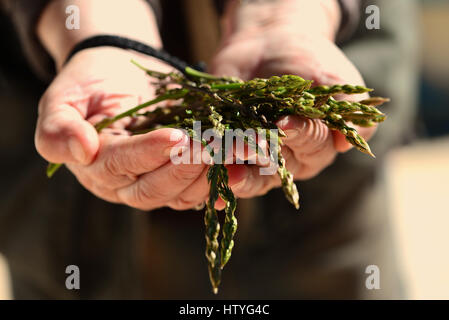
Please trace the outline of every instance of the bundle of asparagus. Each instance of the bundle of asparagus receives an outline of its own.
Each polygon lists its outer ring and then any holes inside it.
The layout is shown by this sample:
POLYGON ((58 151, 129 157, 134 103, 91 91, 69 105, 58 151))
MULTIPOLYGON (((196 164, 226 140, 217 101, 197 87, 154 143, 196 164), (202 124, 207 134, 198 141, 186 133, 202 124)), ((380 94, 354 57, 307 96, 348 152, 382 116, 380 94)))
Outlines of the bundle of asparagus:
MULTIPOLYGON (((372 91, 364 86, 340 85, 311 87, 313 82, 294 75, 274 76, 268 79, 257 78, 246 82, 236 78, 215 76, 186 67, 183 74, 175 72, 163 73, 146 69, 133 61, 139 68, 157 80, 156 98, 133 108, 112 118, 107 118, 97 124, 96 129, 100 131, 123 117, 142 117, 146 118, 145 127, 131 130, 134 134, 138 134, 165 127, 185 129, 192 139, 200 142, 213 157, 217 152, 208 145, 209 141, 204 140, 192 127, 194 121, 201 121, 201 130, 212 129, 221 138, 227 130, 243 129, 253 129, 264 132, 268 140, 274 129, 278 130, 277 145, 270 145, 267 156, 275 163, 286 198, 298 209, 299 205, 299 195, 291 173, 286 169, 285 162, 281 152, 282 138, 286 136, 275 124, 278 119, 287 115, 297 115, 322 121, 331 129, 340 131, 352 145, 362 152, 374 156, 365 140, 347 122, 366 127, 385 120, 385 115, 375 107, 389 100, 384 98, 374 97, 359 102, 339 101, 331 97, 337 94, 357 94, 372 91), (142 109, 166 100, 176 101, 174 106, 166 107, 143 112, 142 109)), ((207 176, 210 187, 209 198, 206 204, 204 219, 205 223, 206 254, 210 279, 214 293, 218 292, 222 270, 230 258, 234 244, 233 238, 237 228, 237 220, 234 214, 236 209, 236 199, 228 183, 228 176, 224 161, 216 161, 210 165, 207 176), (219 197, 225 202, 225 216, 220 243, 219 241, 220 225, 215 205, 219 197)), ((263 151, 258 146, 258 142, 245 136, 244 142, 258 153, 263 151)), ((60 164, 50 164, 47 170, 49 178, 59 168, 60 164)))

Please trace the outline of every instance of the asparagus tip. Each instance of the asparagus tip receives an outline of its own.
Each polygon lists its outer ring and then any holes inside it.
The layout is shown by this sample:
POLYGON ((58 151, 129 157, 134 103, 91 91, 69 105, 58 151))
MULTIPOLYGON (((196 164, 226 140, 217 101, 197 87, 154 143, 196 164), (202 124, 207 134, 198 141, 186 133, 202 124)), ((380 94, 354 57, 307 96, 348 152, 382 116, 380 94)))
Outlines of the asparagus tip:
POLYGON ((366 143, 365 149, 365 153, 366 153, 371 156, 371 157, 376 158, 376 157, 372 151, 371 150, 368 144, 366 143))

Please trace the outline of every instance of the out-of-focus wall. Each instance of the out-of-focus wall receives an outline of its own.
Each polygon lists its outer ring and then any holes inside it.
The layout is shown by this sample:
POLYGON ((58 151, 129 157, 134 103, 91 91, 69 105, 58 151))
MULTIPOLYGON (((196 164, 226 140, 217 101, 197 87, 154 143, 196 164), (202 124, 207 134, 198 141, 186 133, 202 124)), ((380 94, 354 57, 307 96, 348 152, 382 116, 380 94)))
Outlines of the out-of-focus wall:
POLYGON ((419 25, 421 36, 421 83, 419 120, 425 126, 421 133, 421 139, 409 145, 392 151, 389 155, 384 173, 387 184, 389 197, 388 202, 390 206, 396 239, 398 257, 401 264, 401 277, 404 281, 407 298, 414 299, 449 299, 449 252, 447 248, 449 241, 449 234, 446 229, 449 224, 449 210, 447 206, 449 179, 449 36, 449 1, 439 1, 421 0, 419 25))
POLYGON ((420 21, 416 21, 421 25, 421 53, 422 75, 420 95, 420 120, 422 135, 432 136, 431 137, 449 134, 449 64, 448 60, 449 54, 449 1, 437 1, 423 0, 421 2, 420 21))
POLYGON ((388 159, 385 174, 389 197, 388 202, 390 206, 396 238, 398 259, 400 262, 401 278, 404 282, 407 298, 412 299, 449 299, 449 252, 447 248, 449 241, 449 234, 447 230, 449 223, 449 211, 447 207, 449 172, 449 137, 432 140, 424 140, 391 152, 388 159))
POLYGON ((9 274, 7 264, 5 259, 0 254, 0 300, 12 299, 11 298, 11 289, 9 279, 9 274))
POLYGON ((422 39, 422 53, 423 75, 425 77, 435 85, 449 88, 449 6, 449 1, 432 1, 426 0, 422 2, 422 8, 420 17, 422 39))

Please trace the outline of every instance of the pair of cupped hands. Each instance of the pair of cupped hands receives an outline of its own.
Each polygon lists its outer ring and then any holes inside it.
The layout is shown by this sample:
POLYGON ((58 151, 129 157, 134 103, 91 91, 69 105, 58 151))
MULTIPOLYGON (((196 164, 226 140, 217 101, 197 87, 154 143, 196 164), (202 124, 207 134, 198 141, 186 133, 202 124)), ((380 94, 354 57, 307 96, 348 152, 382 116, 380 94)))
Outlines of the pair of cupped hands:
MULTIPOLYGON (((150 69, 164 71, 170 70, 167 66, 152 58, 117 48, 104 47, 84 50, 78 53, 62 68, 41 99, 35 139, 37 150, 47 161, 65 164, 83 186, 98 197, 110 202, 120 203, 143 210, 149 210, 165 206, 178 210, 194 208, 208 199, 209 187, 206 177, 207 164, 175 164, 170 161, 170 151, 173 146, 190 145, 190 139, 180 130, 167 128, 132 136, 125 131, 131 119, 122 119, 100 133, 95 132, 94 124, 106 117, 110 117, 152 98, 154 93, 150 78, 129 62, 134 59, 150 69)), ((209 72, 219 75, 235 76, 245 79, 285 74, 293 74, 313 80, 315 84, 345 84, 364 85, 363 80, 356 68, 332 41, 323 36, 286 32, 274 28, 267 32, 241 32, 228 37, 217 52, 209 72)), ((283 152, 287 168, 299 180, 312 178, 333 162, 338 152, 348 151, 352 147, 340 133, 331 130, 319 120, 312 120, 294 116, 288 116, 279 120, 277 124, 287 135, 284 141, 283 152)), ((228 166, 230 185, 237 198, 248 198, 262 195, 281 184, 277 175, 259 175, 258 165, 245 165, 233 164, 228 166)), ((367 139, 373 134, 374 128, 357 128, 362 136, 367 139)), ((225 204, 219 200, 215 206, 221 210, 225 204)), ((362 99, 361 94, 346 99, 362 99)))

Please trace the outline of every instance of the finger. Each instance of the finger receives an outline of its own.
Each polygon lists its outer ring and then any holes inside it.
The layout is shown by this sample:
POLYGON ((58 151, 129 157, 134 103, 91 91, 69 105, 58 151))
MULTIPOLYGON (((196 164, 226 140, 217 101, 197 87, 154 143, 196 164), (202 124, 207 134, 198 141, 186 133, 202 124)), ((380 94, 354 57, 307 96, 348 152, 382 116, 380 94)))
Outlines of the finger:
POLYGON ((234 176, 238 175, 242 177, 236 181, 229 185, 237 198, 248 198, 265 194, 269 189, 276 185, 276 170, 273 171, 273 174, 267 175, 261 175, 260 167, 255 165, 237 165, 228 167, 228 172, 229 176, 234 176))
MULTIPOLYGON (((169 206, 175 209, 179 210, 183 210, 192 208, 204 202, 208 201, 209 195, 210 185, 207 179, 207 172, 210 166, 206 166, 201 174, 190 186, 180 193, 178 197, 169 203, 169 206)), ((237 183, 243 179, 246 171, 243 165, 231 165, 227 166, 228 170, 228 178, 229 176, 228 184, 232 185, 237 183), (229 169, 229 167, 234 167, 235 170, 229 169)), ((215 209, 220 210, 224 209, 226 203, 219 197, 215 204, 215 209)))
POLYGON ((287 137, 283 138, 284 143, 293 151, 295 158, 302 163, 313 162, 313 165, 318 168, 323 168, 334 158, 336 151, 334 148, 333 136, 329 128, 322 122, 320 120, 308 119, 297 116, 288 116, 281 119, 277 124, 286 133, 287 137))
POLYGON ((51 162, 60 163, 69 163, 88 164, 94 159, 99 147, 99 141, 98 136, 91 120, 92 116, 102 110, 101 116, 109 116, 117 111, 135 104, 138 97, 128 94, 108 94, 100 90, 92 94, 84 93, 84 86, 89 87, 99 85, 99 81, 92 81, 81 84, 83 85, 70 84, 67 89, 67 83, 57 81, 46 91, 39 104, 39 114, 35 137, 36 148, 42 156, 51 162))
MULTIPOLYGON (((271 174, 262 174, 261 170, 262 168, 258 166, 234 165, 228 167, 228 172, 230 179, 231 188, 236 196, 236 197, 249 198, 266 194, 271 188, 280 186, 281 182, 277 174, 277 166, 272 168, 271 174)), ((287 169, 294 174, 294 179, 300 179, 307 178, 312 174, 306 164, 301 163, 296 160, 292 151, 288 147, 284 147, 282 152, 285 159, 287 169)), ((221 210, 224 206, 224 201, 222 205, 220 202, 216 208, 221 210)))
MULTIPOLYGON (((208 201, 209 195, 210 185, 207 179, 207 173, 210 167, 211 166, 205 166, 203 171, 197 179, 176 198, 169 203, 169 206, 175 209, 180 210, 184 210, 192 208, 204 202, 208 201)), ((228 178, 229 176, 228 184, 231 185, 237 183, 243 179, 246 171, 243 165, 230 165, 232 166, 227 166, 228 170, 228 178), (235 167, 235 170, 229 171, 229 167, 235 167)), ((220 198, 218 198, 215 204, 215 209, 220 210, 224 209, 226 203, 220 198)))
POLYGON ((207 173, 209 166, 205 166, 202 172, 196 180, 187 188, 180 193, 179 196, 172 200, 168 205, 172 208, 179 210, 185 210, 193 208, 203 203, 207 200, 209 193, 209 184, 207 180, 207 173))
POLYGON ((56 163, 72 163, 87 164, 92 161, 99 148, 99 141, 97 133, 95 129, 91 124, 87 122, 78 110, 67 104, 53 105, 47 103, 46 99, 42 99, 40 103, 40 109, 35 136, 35 144, 38 151, 46 160, 56 163))
MULTIPOLYGON (((187 188, 168 204, 169 206, 178 210, 183 210, 192 208, 204 202, 208 201, 209 195, 210 185, 207 179, 207 173, 210 167, 211 162, 208 161, 211 159, 204 147, 202 149, 202 158, 200 159, 205 166, 203 171, 199 177, 187 188)), ((243 178, 243 173, 237 169, 235 173, 229 176, 228 184, 232 184, 235 183, 243 178)), ((215 208, 219 210, 224 209, 224 202, 219 198, 216 203, 215 208)), ((209 145, 210 148, 215 148, 213 141, 209 145)), ((196 156, 193 154, 191 160, 196 156)), ((197 162, 189 162, 192 163, 199 163, 197 162)))
POLYGON ((223 210, 226 206, 226 204, 224 200, 220 197, 216 200, 214 208, 219 211, 223 210))
POLYGON ((129 186, 117 190, 117 196, 123 202, 133 207, 143 210, 148 210, 168 205, 172 199, 176 197, 187 188, 200 176, 204 169, 204 164, 183 164, 175 165, 172 163, 168 163, 157 170, 144 174, 134 183, 129 186))
MULTIPOLYGON (((96 93, 91 96, 91 101, 86 119, 89 122, 94 125, 108 117, 110 118, 142 103, 142 97, 138 95, 122 94, 116 94, 96 93)), ((125 128, 136 119, 130 117, 126 117, 112 123, 109 127, 116 128, 125 128)))
POLYGON ((130 184, 135 181, 137 176, 154 170, 162 166, 168 162, 174 154, 178 154, 178 151, 188 147, 190 143, 189 137, 181 130, 168 128, 153 131, 145 134, 132 136, 124 135, 117 135, 102 133, 100 150, 94 163, 89 166, 69 165, 69 168, 76 176, 87 175, 98 184, 102 185, 107 189, 113 189, 123 187, 130 184))
MULTIPOLYGON (((272 169, 272 174, 266 175, 261 174, 261 168, 257 166, 252 166, 234 165, 228 169, 229 177, 234 176, 232 185, 230 182, 232 190, 237 197, 245 198, 249 198, 266 194, 271 188, 281 186, 281 182, 277 174, 276 168, 272 169)), ((308 163, 302 163, 297 160, 290 148, 284 147, 282 151, 286 164, 287 169, 294 175, 294 179, 308 179, 314 176, 321 171, 322 168, 318 168, 310 167, 308 163)), ((224 202, 220 202, 215 206, 217 210, 224 208, 224 202)))

